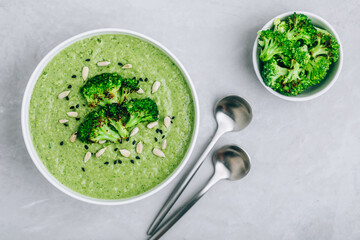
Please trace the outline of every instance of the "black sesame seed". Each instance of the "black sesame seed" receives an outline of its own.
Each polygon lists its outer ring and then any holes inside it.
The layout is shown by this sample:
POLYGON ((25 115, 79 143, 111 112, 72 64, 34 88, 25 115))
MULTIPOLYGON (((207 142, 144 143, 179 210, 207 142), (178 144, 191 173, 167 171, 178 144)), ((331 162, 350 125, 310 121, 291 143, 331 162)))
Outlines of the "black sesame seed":
POLYGON ((71 89, 72 85, 68 85, 68 89, 71 89))
POLYGON ((162 138, 163 140, 165 137, 165 135, 163 135, 162 138))
POLYGON ((83 106, 86 106, 84 103, 83 106))
POLYGON ((171 124, 173 124, 173 121, 171 121, 171 124))
POLYGON ((120 160, 118 160, 118 163, 121 164, 123 162, 120 160))
POLYGON ((72 78, 76 78, 76 75, 72 75, 72 78))
POLYGON ((161 130, 159 130, 160 134, 163 134, 163 131, 161 130))
POLYGON ((63 145, 65 143, 62 141, 61 140, 60 145, 63 145))
POLYGON ((134 146, 136 143, 135 139, 132 143, 134 146))
POLYGON ((121 144, 122 143, 122 139, 120 139, 117 141, 121 144))
POLYGON ((72 106, 71 105, 70 109, 74 109, 76 107, 72 106))
POLYGON ((106 165, 110 164, 109 163, 108 161, 103 163, 106 165))
POLYGON ((88 62, 91 60, 89 59, 84 60, 88 62))
POLYGON ((115 148, 114 151, 116 152, 118 149, 119 148, 115 148))
POLYGON ((85 168, 83 167, 82 166, 82 171, 85 172, 85 168))
POLYGON ((84 145, 84 148, 86 149, 90 148, 86 145, 84 145))
POLYGON ((64 126, 67 127, 69 125, 66 123, 64 123, 64 126))
POLYGON ((148 80, 148 78, 145 78, 144 81, 147 82, 148 80))
POLYGON ((175 119, 175 116, 174 116, 170 119, 175 119))
POLYGON ((159 133, 160 129, 156 129, 156 133, 159 133))
POLYGON ((79 104, 78 105, 77 103, 76 108, 79 108, 79 104))
POLYGON ((156 138, 154 138, 157 143, 158 139, 155 137, 156 138))
POLYGON ((140 157, 138 156, 136 156, 136 159, 140 159, 140 157))
POLYGON ((143 81, 142 77, 141 79, 140 77, 139 81, 143 81))
POLYGON ((133 77, 134 80, 136 80, 136 77, 133 77))
POLYGON ((123 65, 120 61, 118 64, 119 66, 123 66, 123 65))
POLYGON ((76 118, 77 121, 81 120, 79 119, 81 118, 76 118))
POLYGON ((116 164, 117 162, 117 160, 113 160, 115 161, 112 163, 116 164))
POLYGON ((126 141, 129 141, 129 138, 127 138, 126 141))
POLYGON ((134 160, 130 160, 131 163, 134 164, 134 160))
POLYGON ((66 100, 69 100, 69 98, 70 97, 66 96, 66 100))

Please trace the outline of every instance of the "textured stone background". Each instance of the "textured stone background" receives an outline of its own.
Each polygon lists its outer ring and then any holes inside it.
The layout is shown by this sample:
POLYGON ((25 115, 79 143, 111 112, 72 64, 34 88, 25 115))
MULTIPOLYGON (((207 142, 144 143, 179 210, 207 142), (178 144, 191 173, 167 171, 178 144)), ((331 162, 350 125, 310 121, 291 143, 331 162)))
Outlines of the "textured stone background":
MULTIPOLYGON (((280 1, 229 1, 218 0, 206 1, 70 1, 10 1, 0 0, 0 161, 0 239, 144 239, 146 230, 175 183, 149 198, 129 205, 108 207, 88 204, 75 200, 60 192, 45 180, 30 159, 23 142, 20 124, 20 112, 22 96, 29 77, 38 63, 45 54, 59 43, 72 36, 85 31, 105 27, 116 27, 134 30, 152 37, 167 46, 183 63, 191 75, 199 96, 201 115, 201 122, 197 144, 192 160, 196 158, 212 134, 215 124, 212 115, 212 107, 215 101, 225 95, 236 94, 244 97, 252 104, 254 115, 253 123, 244 132, 229 134, 222 138, 216 147, 230 143, 238 144, 248 151, 252 158, 252 171, 242 182, 223 182, 216 186, 170 231, 165 235, 163 239, 245 239, 249 240, 268 239, 317 239, 360 239, 360 118, 359 107, 360 97, 358 73, 359 69, 360 9, 358 0, 341 1, 280 1), (344 64, 342 73, 337 82, 328 93, 312 101, 300 103, 288 102, 275 97, 264 89, 255 76, 251 60, 251 52, 256 33, 269 19, 281 13, 294 10, 310 11, 328 20, 340 35, 344 49, 344 64)), ((189 188, 188 194, 194 192, 211 173, 211 163, 207 161, 189 188)))

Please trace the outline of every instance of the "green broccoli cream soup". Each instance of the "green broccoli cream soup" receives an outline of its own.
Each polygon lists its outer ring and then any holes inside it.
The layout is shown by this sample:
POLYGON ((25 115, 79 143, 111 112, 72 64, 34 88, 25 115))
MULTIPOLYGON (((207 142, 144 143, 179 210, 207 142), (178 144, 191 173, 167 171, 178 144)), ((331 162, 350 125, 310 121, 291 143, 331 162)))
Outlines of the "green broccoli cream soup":
POLYGON ((50 173, 61 183, 71 189, 86 196, 103 199, 120 199, 132 197, 148 191, 161 183, 179 166, 187 151, 193 136, 195 120, 195 107, 193 97, 185 78, 175 63, 165 54, 157 48, 143 40, 131 36, 118 34, 106 34, 83 39, 65 48, 52 59, 43 70, 35 85, 30 102, 29 118, 32 141, 39 157, 50 173), (74 134, 87 115, 95 109, 90 107, 80 90, 87 80, 102 73, 118 73, 122 78, 130 79, 135 78, 139 80, 140 86, 143 91, 132 92, 125 100, 151 98, 157 105, 160 116, 155 127, 148 126, 149 122, 138 123, 138 132, 134 135, 116 142, 94 143, 81 142, 74 134), (160 150, 165 156, 154 155, 154 148, 160 150), (143 146, 141 153, 136 150, 140 141, 143 146), (86 66, 89 71, 86 75, 86 66), (166 116, 168 121, 163 122, 166 116), (162 143, 166 140, 166 146, 162 143))

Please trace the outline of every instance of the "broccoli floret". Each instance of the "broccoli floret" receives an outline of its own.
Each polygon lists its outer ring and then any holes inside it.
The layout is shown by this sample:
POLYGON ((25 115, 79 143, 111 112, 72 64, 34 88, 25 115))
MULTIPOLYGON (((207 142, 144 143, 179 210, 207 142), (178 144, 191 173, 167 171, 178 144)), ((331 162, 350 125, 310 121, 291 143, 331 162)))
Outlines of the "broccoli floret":
POLYGON ((95 76, 89 79, 80 91, 87 101, 90 107, 94 107, 98 105, 104 106, 107 104, 117 103, 121 104, 132 92, 139 90, 139 80, 133 79, 123 79, 119 74, 115 73, 104 73, 95 76))
POLYGON ((135 78, 131 79, 125 79, 122 81, 121 88, 121 94, 119 103, 120 103, 124 102, 129 95, 130 94, 138 90, 139 90, 139 80, 138 80, 135 78))
POLYGON ((297 14, 295 13, 290 16, 284 21, 285 23, 282 27, 286 36, 286 38, 292 41, 297 41, 301 39, 302 40, 308 45, 311 41, 313 35, 316 34, 316 30, 311 21, 306 15, 302 14, 297 14))
POLYGON ((119 103, 119 90, 121 86, 123 80, 121 76, 116 73, 102 73, 91 78, 87 80, 85 84, 80 90, 80 91, 87 101, 90 107, 94 107, 98 105, 104 105, 114 103, 119 103))
POLYGON ((331 62, 328 58, 321 56, 317 57, 317 58, 310 60, 307 64, 305 68, 305 73, 303 78, 307 80, 306 82, 308 82, 308 86, 312 86, 317 84, 321 82, 325 77, 330 66, 331 62))
POLYGON ((103 107, 101 110, 108 120, 110 124, 111 125, 116 129, 119 134, 121 138, 127 138, 129 137, 129 133, 127 129, 125 128, 124 123, 127 121, 128 115, 126 108, 123 107, 119 104, 115 103, 113 104, 109 104, 103 107))
POLYGON ((271 31, 273 30, 265 30, 258 33, 259 37, 258 42, 261 47, 260 59, 264 62, 265 62, 271 59, 274 55, 283 53, 287 51, 287 47, 289 43, 290 42, 287 42, 282 33, 271 31))
POLYGON ((285 33, 287 31, 288 27, 286 23, 284 22, 286 21, 282 21, 278 18, 274 19, 274 31, 282 33, 285 33))
POLYGON ((303 67, 297 62, 294 60, 292 60, 291 69, 288 70, 288 74, 284 77, 284 79, 282 83, 281 82, 282 86, 279 90, 282 94, 287 95, 292 95, 294 96, 300 93, 304 90, 304 85, 300 77, 301 76, 303 71, 303 67))
POLYGON ((283 67, 279 66, 275 59, 271 59, 271 60, 265 63, 264 67, 262 72, 265 84, 275 90, 285 95, 296 95, 304 90, 304 86, 301 80, 300 81, 300 76, 303 70, 300 64, 294 60, 292 60, 291 67, 290 69, 283 67))
POLYGON ((299 44, 294 44, 291 50, 286 53, 278 55, 280 56, 280 60, 286 67, 291 68, 292 64, 292 60, 294 60, 300 64, 300 65, 305 66, 309 60, 310 60, 311 56, 309 53, 307 45, 306 45, 299 47, 299 44))
POLYGON ((85 142, 90 143, 92 142, 97 143, 102 140, 116 141, 120 139, 120 135, 110 127, 109 122, 107 118, 102 111, 93 111, 88 114, 84 122, 79 126, 77 138, 82 141, 85 142))
POLYGON ((280 67, 275 59, 271 59, 270 61, 265 62, 264 66, 263 67, 262 75, 264 79, 264 83, 268 86, 276 90, 277 89, 281 87, 280 81, 281 83, 287 74, 288 70, 287 68, 280 67))
POLYGON ((309 53, 308 46, 306 45, 303 46, 298 48, 293 49, 294 53, 293 54, 293 59, 301 65, 304 66, 307 64, 311 57, 309 53))
POLYGON ((130 101, 124 103, 124 106, 129 114, 129 119, 125 125, 126 128, 131 129, 141 122, 152 122, 158 120, 158 115, 159 113, 158 108, 156 104, 153 100, 149 98, 144 98, 146 99, 134 99, 130 101))
POLYGON ((301 65, 297 62, 294 60, 292 60, 292 69, 290 69, 288 70, 288 74, 284 79, 284 83, 297 81, 299 80, 299 76, 302 70, 301 65))
POLYGON ((327 31, 318 29, 313 46, 310 50, 312 57, 317 58, 315 57, 322 56, 326 56, 331 62, 335 62, 338 60, 339 56, 339 49, 340 47, 336 39, 329 33, 327 31))
POLYGON ((337 61, 339 57, 339 45, 336 39, 327 31, 314 26, 306 15, 294 13, 284 20, 275 19, 273 28, 269 30, 265 30, 258 33, 259 37, 258 42, 261 48, 260 59, 263 63, 261 72, 266 85, 279 92, 285 95, 297 95, 309 87, 318 84, 325 78, 331 64, 337 61))

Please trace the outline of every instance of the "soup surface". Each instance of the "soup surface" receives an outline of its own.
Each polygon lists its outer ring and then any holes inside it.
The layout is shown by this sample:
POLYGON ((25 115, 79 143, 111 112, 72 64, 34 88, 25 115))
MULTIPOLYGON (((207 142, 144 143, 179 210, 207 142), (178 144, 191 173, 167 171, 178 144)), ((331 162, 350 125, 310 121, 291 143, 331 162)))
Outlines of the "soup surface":
POLYGON ((72 190, 91 197, 105 199, 118 199, 127 198, 141 194, 153 188, 162 182, 178 167, 187 151, 193 135, 195 112, 195 108, 191 91, 183 75, 177 65, 162 51, 145 41, 132 36, 117 34, 106 34, 88 38, 78 41, 64 49, 51 60, 44 69, 35 86, 32 94, 29 113, 31 137, 38 155, 50 173, 60 182, 72 190), (120 143, 86 144, 78 140, 71 142, 70 137, 77 129, 85 117, 92 109, 88 107, 86 101, 79 91, 85 82, 82 77, 82 70, 86 65, 89 69, 89 78, 102 73, 118 73, 124 78, 135 78, 140 79, 140 87, 144 90, 144 94, 132 93, 129 98, 142 98, 149 97, 157 103, 159 111, 158 125, 150 129, 144 124, 139 123, 139 133, 120 143), (161 158, 153 154, 152 149, 157 148, 161 149, 161 145, 165 138, 168 144, 164 150, 165 158, 161 158), (162 83, 156 93, 151 93, 153 84, 156 80, 162 83), (140 140, 143 144, 143 150, 141 154, 136 153, 136 145, 140 140), (163 123, 167 115, 173 120, 171 124, 167 129, 163 123), (125 157, 120 154, 119 149, 125 149, 130 151, 130 157, 125 157), (95 153, 106 146, 106 152, 99 157, 95 157, 95 153), (57 98, 59 94, 70 90, 69 96, 62 99, 57 98), (84 156, 89 151, 93 154, 89 161, 85 163, 84 156), (67 112, 78 112, 78 118, 67 116, 67 112), (97 62, 110 61, 108 66, 98 66, 97 62), (59 123, 59 119, 68 119, 67 123, 59 123), (127 64, 131 64, 132 68, 122 68, 127 64))

